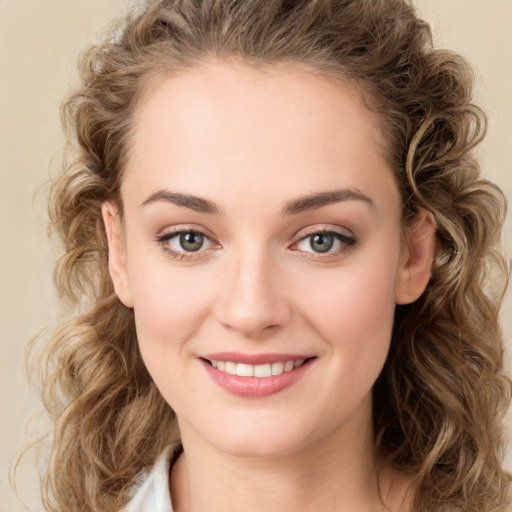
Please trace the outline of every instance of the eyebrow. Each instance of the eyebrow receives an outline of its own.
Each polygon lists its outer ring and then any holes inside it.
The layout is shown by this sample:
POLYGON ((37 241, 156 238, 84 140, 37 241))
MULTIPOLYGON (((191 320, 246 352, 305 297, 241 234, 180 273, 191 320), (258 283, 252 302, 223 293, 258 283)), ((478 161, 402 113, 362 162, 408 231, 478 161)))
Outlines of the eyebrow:
POLYGON ((221 212, 215 203, 209 200, 195 196, 187 194, 173 192, 166 190, 159 190, 147 198, 142 204, 142 207, 152 203, 161 201, 168 202, 173 204, 191 209, 200 213, 219 215, 221 212))
MULTIPOLYGON (((362 201, 373 207, 374 203, 372 199, 356 189, 338 189, 327 191, 314 193, 309 195, 303 196, 288 202, 281 212, 281 216, 294 215, 317 209, 332 204, 348 201, 362 201)), ((149 196, 142 204, 144 206, 158 201, 168 202, 183 207, 191 209, 200 213, 218 215, 222 214, 222 210, 212 201, 192 195, 164 190, 159 190, 149 196)))
POLYGON ((315 210, 328 205, 348 201, 362 201, 374 207, 375 205, 372 199, 353 187, 352 189, 338 189, 330 191, 320 192, 298 198, 287 203, 282 212, 283 216, 302 213, 308 211, 315 210))

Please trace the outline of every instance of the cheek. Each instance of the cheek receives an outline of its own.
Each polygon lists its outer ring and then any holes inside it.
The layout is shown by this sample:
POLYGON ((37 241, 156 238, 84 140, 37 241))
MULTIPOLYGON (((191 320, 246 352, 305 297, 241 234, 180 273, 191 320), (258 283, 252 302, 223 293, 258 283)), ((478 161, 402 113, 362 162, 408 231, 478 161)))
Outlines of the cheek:
POLYGON ((390 254, 383 254, 378 251, 369 252, 360 257, 356 254, 346 264, 327 272, 321 268, 306 279, 298 280, 302 284, 300 294, 308 304, 307 308, 313 312, 328 325, 336 323, 342 326, 345 319, 350 324, 359 323, 366 320, 370 327, 380 324, 380 313, 394 311, 394 286, 396 275, 398 252, 394 251, 390 254))
POLYGON ((142 358, 147 369, 157 387, 174 410, 184 410, 192 392, 190 388, 182 385, 183 382, 192 382, 189 373, 193 368, 190 364, 190 348, 187 342, 195 337, 205 317, 205 294, 204 280, 191 279, 182 272, 169 272, 169 266, 166 270, 154 265, 147 271, 137 277, 134 298, 134 316, 139 347, 142 358))
POLYGON ((172 353, 178 353, 188 340, 192 337, 204 320, 210 295, 211 281, 198 267, 176 268, 161 257, 152 261, 133 258, 131 264, 131 282, 135 320, 140 350, 151 374, 163 364, 172 364, 172 353))
POLYGON ((300 307, 302 311, 307 311, 308 321, 326 343, 326 350, 330 351, 336 364, 342 367, 344 375, 352 375, 359 371, 377 376, 383 365, 388 353, 394 318, 395 305, 394 298, 394 283, 396 270, 391 256, 367 261, 359 260, 354 264, 341 267, 323 275, 319 272, 313 281, 315 286, 302 285, 302 290, 296 294, 304 298, 300 307))

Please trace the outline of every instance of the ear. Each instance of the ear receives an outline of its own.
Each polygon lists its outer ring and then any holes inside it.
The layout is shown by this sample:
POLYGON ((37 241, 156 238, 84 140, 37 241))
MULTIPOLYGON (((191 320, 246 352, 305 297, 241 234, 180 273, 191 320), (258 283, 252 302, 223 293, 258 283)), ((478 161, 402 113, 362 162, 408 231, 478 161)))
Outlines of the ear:
POLYGON ((411 226, 407 228, 404 238, 397 275, 395 283, 395 302, 398 304, 408 304, 413 302, 419 298, 424 291, 431 277, 431 272, 436 246, 436 223, 431 213, 423 210, 418 215, 411 226))
POLYGON ((133 303, 127 270, 125 246, 123 236, 123 228, 117 207, 112 202, 105 202, 102 206, 102 215, 107 237, 108 245, 108 261, 109 271, 114 287, 115 293, 121 301, 126 307, 133 307, 133 303))

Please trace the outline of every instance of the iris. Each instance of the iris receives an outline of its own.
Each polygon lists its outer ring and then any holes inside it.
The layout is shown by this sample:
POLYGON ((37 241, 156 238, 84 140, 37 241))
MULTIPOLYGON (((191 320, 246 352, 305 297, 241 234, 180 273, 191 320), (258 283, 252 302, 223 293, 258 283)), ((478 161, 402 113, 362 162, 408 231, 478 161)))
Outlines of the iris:
POLYGON ((310 240, 310 245, 313 250, 317 252, 323 253, 329 251, 333 247, 334 241, 334 237, 329 234, 317 234, 312 236, 310 240))
POLYGON ((182 233, 179 238, 179 244, 185 251, 189 252, 193 252, 197 251, 203 247, 204 241, 204 236, 199 233, 187 232, 189 233, 182 233))

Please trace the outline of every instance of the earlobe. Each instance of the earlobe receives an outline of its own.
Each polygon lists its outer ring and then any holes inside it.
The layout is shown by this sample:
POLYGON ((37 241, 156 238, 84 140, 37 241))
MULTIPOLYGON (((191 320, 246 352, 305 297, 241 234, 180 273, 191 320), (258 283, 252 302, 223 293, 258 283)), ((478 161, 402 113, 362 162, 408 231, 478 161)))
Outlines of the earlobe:
POLYGON ((115 293, 124 305, 128 307, 133 307, 132 295, 129 283, 126 261, 125 249, 123 241, 123 234, 120 215, 116 206, 110 202, 105 202, 102 206, 102 215, 108 242, 108 263, 109 271, 114 287, 115 293))
POLYGON ((430 279, 432 267, 436 246, 436 223, 431 213, 423 210, 418 215, 411 227, 407 229, 400 259, 395 286, 395 302, 398 304, 408 304, 413 302, 419 298, 424 291, 430 279))

